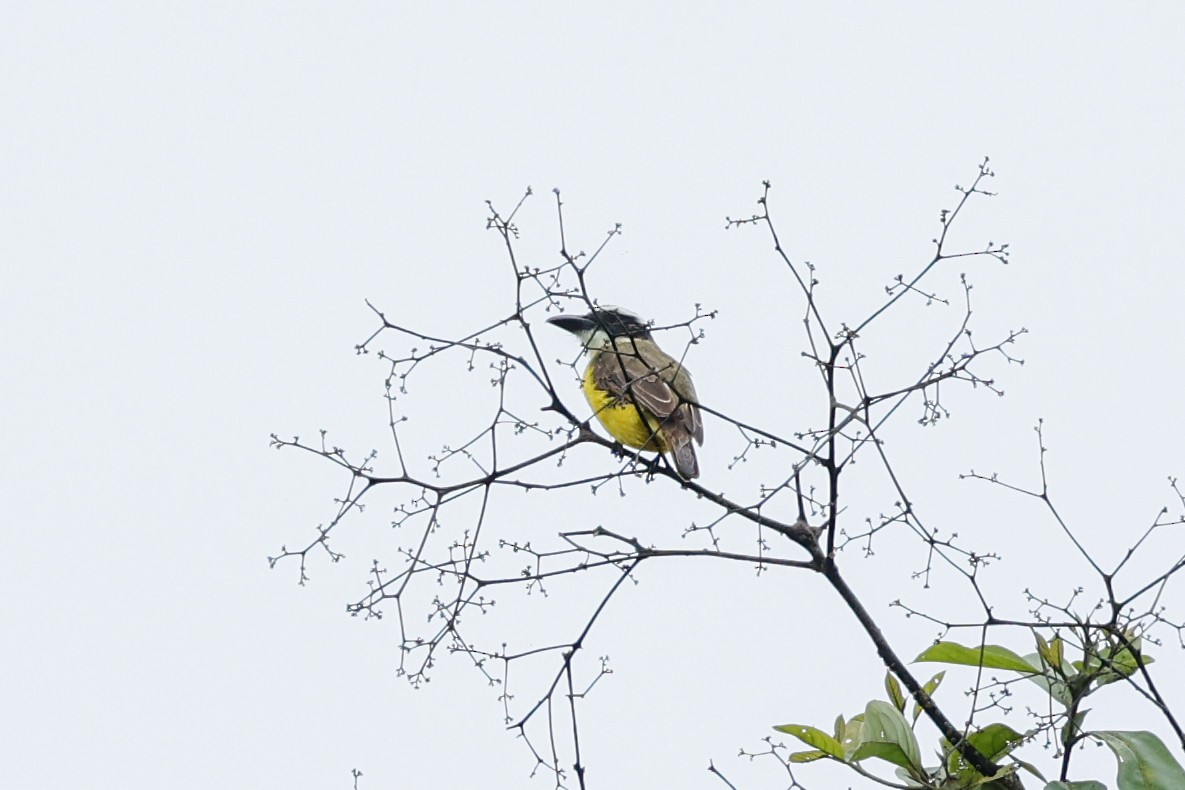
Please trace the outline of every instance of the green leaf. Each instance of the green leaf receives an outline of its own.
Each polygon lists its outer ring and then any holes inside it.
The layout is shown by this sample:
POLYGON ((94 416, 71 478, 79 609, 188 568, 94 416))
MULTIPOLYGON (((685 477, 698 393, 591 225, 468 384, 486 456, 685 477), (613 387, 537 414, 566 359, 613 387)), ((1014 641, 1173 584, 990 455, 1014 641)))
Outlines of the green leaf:
POLYGON ((860 713, 854 716, 843 725, 842 732, 838 738, 842 746, 845 761, 850 761, 854 753, 861 743, 864 725, 864 714, 860 713))
POLYGON ((1065 782, 1057 781, 1048 783, 1042 790, 1107 790, 1106 786, 1100 782, 1090 780, 1086 781, 1065 782))
MULTIPOLYGON (((1096 667, 1101 666, 1106 667, 1096 676, 1095 681, 1099 687, 1124 679, 1136 673, 1139 669, 1136 656, 1124 646, 1115 651, 1107 650, 1101 652, 1099 658, 1091 663, 1096 667)), ((1154 662, 1155 658, 1139 653, 1139 660, 1146 666, 1154 662)))
MULTIPOLYGON (((995 762, 1008 754, 1022 742, 1025 736, 1003 723, 993 723, 968 735, 967 742, 990 761, 995 762)), ((949 741, 943 738, 942 744, 947 756, 946 767, 949 774, 957 776, 960 780, 960 787, 973 786, 1002 778, 1003 773, 990 777, 985 777, 966 761, 960 753, 952 747, 949 741), (967 783, 978 777, 971 785, 967 783)), ((1009 768, 1009 774, 1020 766, 1014 765, 1009 768)))
MULTIPOLYGON (((775 730, 792 735, 827 756, 833 757, 840 760, 844 760, 844 750, 840 743, 837 739, 817 728, 806 725, 788 724, 775 726, 775 730)), ((810 759, 818 759, 816 756, 810 759)))
POLYGON ((1155 734, 1145 731, 1099 731, 1091 734, 1105 742, 1115 754, 1119 765, 1117 780, 1119 790, 1178 790, 1185 787, 1185 771, 1155 734))
MULTIPOLYGON (((932 698, 937 689, 941 683, 945 675, 945 669, 933 676, 922 688, 926 695, 932 698)), ((915 702, 912 719, 915 725, 923 709, 920 704, 915 702)))
POLYGON ((1056 636, 1051 642, 1047 642, 1040 634, 1036 634, 1038 652, 1046 665, 1053 667, 1061 667, 1064 661, 1064 642, 1060 636, 1056 636))
POLYGON ((899 711, 904 712, 906 704, 906 698, 897 679, 890 672, 885 675, 885 687, 889 700, 899 711))
POLYGON ((970 744, 990 761, 995 762, 1010 752, 1020 744, 1024 736, 1007 725, 1000 723, 992 723, 982 729, 968 735, 967 739, 970 744))
POLYGON ((858 762, 873 757, 879 758, 905 769, 910 775, 914 775, 919 769, 910 763, 909 757, 904 748, 895 743, 886 741, 868 741, 862 743, 851 757, 851 762, 858 762))
POLYGON ((1077 712, 1074 716, 1072 720, 1067 720, 1061 729, 1060 737, 1062 746, 1070 744, 1076 737, 1082 733, 1082 726, 1085 716, 1089 713, 1091 709, 1084 709, 1077 712))
POLYGON ((807 763, 826 758, 830 756, 821 750, 811 750, 810 751, 796 752, 789 755, 789 762, 798 764, 801 763, 807 763))
POLYGON ((1007 670, 1031 674, 1040 673, 1040 669, 1012 651, 998 645, 989 645, 970 647, 943 641, 935 644, 921 653, 914 661, 919 662, 937 662, 1007 670))
POLYGON ((1019 766, 1014 764, 1002 767, 996 774, 991 777, 979 776, 968 785, 965 784, 961 787, 974 788, 979 788, 982 790, 1006 790, 1005 784, 1001 781, 1006 777, 1016 773, 1019 766))
POLYGON ((1045 781, 1044 775, 1033 765, 1027 762, 1014 757, 1012 758, 1018 766, 1043 781, 1045 781))
POLYGON ((1070 662, 1064 661, 1059 667, 1055 668, 1048 664, 1040 653, 1031 653, 1021 659, 1041 667, 1041 673, 1027 676, 1027 679, 1039 686, 1055 700, 1066 707, 1071 706, 1075 696, 1071 685, 1065 681, 1077 677, 1077 673, 1070 662))
POLYGON ((859 761, 868 757, 878 757, 901 767, 916 776, 922 773, 920 753, 916 737, 901 712, 888 703, 874 699, 865 708, 863 730, 859 745, 849 758, 853 761, 859 761))
MULTIPOLYGON (((989 777, 981 775, 973 770, 969 770, 959 775, 950 775, 937 786, 940 790, 1008 790, 1008 786, 1003 780, 1018 772, 1019 767, 1016 763, 1004 766, 994 775, 989 777)), ((925 787, 933 787, 931 783, 925 787)))

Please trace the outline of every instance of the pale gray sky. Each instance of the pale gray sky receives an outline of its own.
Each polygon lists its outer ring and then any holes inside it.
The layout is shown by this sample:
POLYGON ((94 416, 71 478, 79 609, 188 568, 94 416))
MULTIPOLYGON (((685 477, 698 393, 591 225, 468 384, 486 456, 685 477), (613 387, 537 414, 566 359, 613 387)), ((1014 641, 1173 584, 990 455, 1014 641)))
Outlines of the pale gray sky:
MULTIPOLYGON (((579 9, 542 3, 419 5, 400 3, 43 3, 11 8, 0 31, 2 334, 5 405, 0 741, 0 787, 349 788, 351 767, 365 771, 362 788, 543 787, 524 748, 502 729, 496 694, 460 662, 444 662, 431 686, 413 693, 398 677, 395 624, 346 618, 371 559, 391 553, 390 500, 376 501, 340 535, 343 563, 313 562, 309 587, 297 587, 294 567, 269 571, 264 558, 329 518, 341 482, 324 463, 267 449, 267 435, 332 431, 336 444, 387 452, 381 364, 352 352, 374 327, 367 298, 408 324, 445 335, 466 332, 509 310, 512 280, 497 236, 484 229, 485 198, 508 210, 528 184, 537 191, 519 217, 524 262, 553 265, 558 244, 550 188, 564 189, 570 246, 591 251, 615 221, 624 225, 592 276, 597 297, 671 323, 699 302, 721 311, 689 358, 703 400, 786 431, 806 429, 819 408, 816 383, 798 360, 800 304, 760 230, 724 231, 724 216, 751 213, 766 178, 789 255, 818 265, 823 304, 836 321, 859 319, 891 279, 927 260, 939 212, 990 154, 1000 197, 974 206, 961 230, 968 244, 1009 241, 1012 265, 972 262, 978 341, 1024 325, 1023 367, 997 366, 1007 397, 953 391, 948 425, 899 431, 894 447, 929 520, 1005 557, 985 581, 1015 613, 1024 612, 1018 578, 1058 598, 1091 578, 1037 507, 955 478, 970 467, 1035 480, 1035 420, 1045 417, 1054 494, 1090 548, 1112 563, 1171 496, 1165 476, 1185 474, 1182 354, 1185 14, 1179 6, 876 4, 602 4, 579 9), (784 351, 785 396, 775 401, 737 389, 734 377, 784 351)), ((646 568, 595 633, 587 660, 609 653, 615 670, 583 707, 590 787, 723 787, 703 770, 712 758, 743 788, 782 787, 773 765, 735 759, 785 720, 827 724, 879 694, 883 671, 867 641, 816 578, 793 573, 754 577, 750 568, 670 564, 646 568)), ((937 609, 964 593, 951 578, 927 592, 907 579, 919 551, 888 546, 871 562, 845 555, 845 566, 905 655, 921 650, 935 630, 883 608, 894 597, 937 609)), ((751 491, 760 475, 724 469, 739 448, 735 434, 709 423, 703 482, 722 491, 751 491)), ((589 599, 562 595, 507 603, 497 626, 525 645, 532 619, 562 616, 589 599)), ((588 527, 629 507, 683 502, 668 484, 581 502, 588 527)), ((1117 692, 1095 710, 1099 728, 1160 727, 1148 709, 1117 692)), ((870 363, 890 381, 897 367, 917 362, 898 335, 879 338, 870 363)), ((408 426, 413 458, 438 450, 440 424, 408 426)), ((692 507, 647 537, 675 546, 692 507)), ((811 788, 853 781, 822 766, 799 776, 811 788)), ((1185 711, 1185 672, 1163 671, 1167 695, 1185 711)), ((955 311, 919 311, 921 328, 951 326, 955 311)), ((546 338, 548 359, 574 355, 558 330, 546 338)), ((590 449, 572 462, 596 470, 607 460, 590 449)), ((1148 562, 1181 555, 1180 534, 1148 562)), ((859 520, 892 505, 870 494, 859 520)), ((934 286, 957 298, 955 269, 934 286)), ((1159 659, 1180 666, 1180 650, 1163 647, 1159 659)), ((1163 601, 1182 616, 1179 585, 1163 601)))

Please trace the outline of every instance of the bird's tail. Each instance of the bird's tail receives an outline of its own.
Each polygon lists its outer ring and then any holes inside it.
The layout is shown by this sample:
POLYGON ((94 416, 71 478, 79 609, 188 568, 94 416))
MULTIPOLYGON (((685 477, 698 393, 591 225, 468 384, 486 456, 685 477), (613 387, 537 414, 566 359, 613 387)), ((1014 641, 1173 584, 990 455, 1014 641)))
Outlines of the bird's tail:
POLYGON ((685 437, 683 441, 672 448, 671 453, 672 460, 679 475, 688 480, 698 477, 699 473, 697 457, 690 437, 685 437))

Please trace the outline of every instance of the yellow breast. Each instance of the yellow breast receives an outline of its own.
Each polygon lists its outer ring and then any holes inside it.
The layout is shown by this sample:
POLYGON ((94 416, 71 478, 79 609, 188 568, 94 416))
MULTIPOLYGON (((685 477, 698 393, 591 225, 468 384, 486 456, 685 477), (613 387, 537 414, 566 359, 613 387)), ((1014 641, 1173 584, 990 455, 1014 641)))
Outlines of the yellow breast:
POLYGON ((665 453, 668 449, 658 432, 661 423, 649 414, 643 414, 643 410, 628 399, 618 399, 606 391, 596 388, 591 362, 585 372, 583 383, 583 392, 599 421, 614 439, 632 448, 665 453))

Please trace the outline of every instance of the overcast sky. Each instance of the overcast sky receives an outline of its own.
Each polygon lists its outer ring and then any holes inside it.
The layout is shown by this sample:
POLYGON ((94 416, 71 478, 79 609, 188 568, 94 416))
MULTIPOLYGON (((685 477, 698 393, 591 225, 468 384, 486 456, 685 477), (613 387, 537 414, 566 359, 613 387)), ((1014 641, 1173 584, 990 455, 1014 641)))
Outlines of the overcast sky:
MULTIPOLYGON (((392 558, 391 499, 377 499, 340 534, 343 563, 314 558, 303 588, 292 565, 268 570, 267 555, 308 541, 342 492, 342 478, 316 459, 268 449, 268 435, 331 432, 333 442, 390 460, 381 362, 352 351, 376 326, 365 298, 404 323, 441 335, 464 334, 510 311, 513 283, 503 247, 485 225, 487 198, 506 211, 532 186, 518 222, 523 263, 555 265, 559 246, 551 188, 563 188, 569 247, 592 251, 618 221, 623 228, 591 273, 592 295, 666 323, 686 319, 697 302, 720 312, 688 357, 702 400, 786 433, 811 427, 820 410, 817 382, 801 360, 801 304, 760 229, 724 230, 724 218, 753 212, 765 178, 788 255, 818 266, 821 300, 836 325, 865 315, 894 277, 928 261, 939 212, 990 155, 999 197, 973 204, 958 237, 969 247, 1008 241, 1013 262, 961 261, 933 283, 956 307, 920 306, 869 342, 870 364, 886 387, 917 371, 919 337, 939 338, 960 319, 958 272, 974 281, 976 341, 1025 327, 1019 365, 989 364, 1007 396, 951 390, 951 421, 929 430, 903 419, 892 449, 930 521, 1004 557, 985 581, 1009 613, 1023 615, 1025 585, 1061 601, 1092 576, 1037 505, 956 477, 971 468, 1036 482, 1035 421, 1044 417, 1053 494, 1085 544, 1110 566, 1173 497, 1165 478, 1185 473, 1183 387, 1185 16, 1179 5, 1029 4, 797 4, 542 4, 38 2, 11 8, 0 30, 0 248, 4 386, 4 550, 0 554, 0 786, 16 788, 348 788, 357 767, 363 788, 550 786, 502 723, 497 693, 461 661, 444 661, 430 686, 414 692, 399 677, 396 623, 347 618, 373 558, 392 558)), ((673 563, 646 568, 606 614, 585 659, 610 654, 615 671, 584 704, 590 787, 724 787, 704 770, 711 758, 742 788, 784 787, 773 762, 736 759, 783 721, 828 724, 881 692, 882 666, 847 612, 808 574, 673 563)), ((922 550, 889 543, 873 560, 848 551, 840 561, 905 656, 921 651, 936 630, 886 607, 895 598, 937 609, 966 593, 953 576, 927 590, 909 578, 922 550)), ((567 523, 590 527, 644 508, 655 544, 678 546, 693 509, 667 480, 624 498, 576 498, 567 523)), ((762 474, 726 468, 742 447, 735 432, 710 422, 700 462, 706 487, 751 496, 762 474)), ((591 598, 561 594, 508 605, 490 631, 527 645, 532 621, 585 611, 591 598)), ((1148 708, 1117 691, 1096 706, 1097 728, 1162 728, 1148 708)), ((445 418, 425 416, 404 449, 419 462, 450 439, 445 418)), ((1159 653, 1166 695, 1185 712, 1180 652, 1170 631, 1159 653)), ((893 505, 872 491, 853 500, 853 526, 893 505)), ((435 386, 464 392, 485 382, 445 365, 435 386)), ((798 774, 809 788, 855 781, 821 766, 798 774)), ((1150 553, 1147 570, 1181 554, 1180 530, 1150 553)), ((547 360, 575 357, 570 337, 544 334, 547 360)), ((595 472, 613 460, 585 447, 573 468, 595 472)), ((1178 584, 1162 600, 1180 620, 1185 597, 1178 584)), ((1090 754, 1096 777, 1112 780, 1110 759, 1090 754)), ((554 540, 554 516, 526 524, 554 540)), ((945 691, 956 707, 969 675, 945 691)), ((569 407, 585 409, 573 382, 569 407)))

